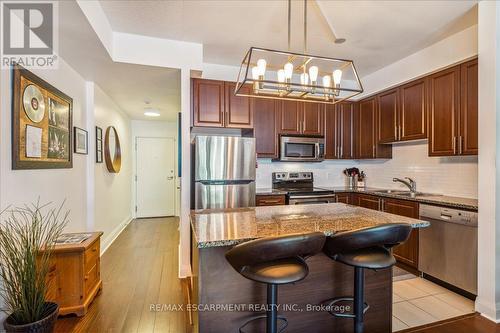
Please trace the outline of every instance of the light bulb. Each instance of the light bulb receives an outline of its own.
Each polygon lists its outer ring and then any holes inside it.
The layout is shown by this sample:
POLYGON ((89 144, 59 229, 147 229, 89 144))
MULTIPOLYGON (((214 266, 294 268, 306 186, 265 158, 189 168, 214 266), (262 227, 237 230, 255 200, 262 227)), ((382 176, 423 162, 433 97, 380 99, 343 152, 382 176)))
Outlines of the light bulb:
POLYGON ((253 66, 255 67, 252 67, 252 76, 253 80, 258 80, 259 78, 259 68, 257 66, 253 66))
POLYGON ((339 86, 341 81, 342 73, 342 71, 338 69, 338 70, 333 71, 333 79, 335 86, 339 86))
POLYGON ((258 72, 260 76, 264 76, 265 75, 266 67, 267 63, 265 59, 259 59, 257 62, 258 72))
POLYGON ((302 85, 308 85, 309 77, 310 76, 306 73, 302 73, 300 76, 300 81, 302 85))
POLYGON ((277 74, 278 82, 282 83, 285 82, 285 71, 283 69, 279 69, 281 70, 278 70, 277 74))
POLYGON ((328 75, 327 75, 323 77, 323 85, 325 88, 329 88, 331 83, 331 77, 328 75))
POLYGON ((318 73, 318 67, 316 66, 311 66, 309 69, 309 76, 311 80, 311 82, 315 82, 317 81, 318 73))
POLYGON ((292 63, 289 62, 284 65, 285 79, 291 79, 293 74, 294 67, 292 63))

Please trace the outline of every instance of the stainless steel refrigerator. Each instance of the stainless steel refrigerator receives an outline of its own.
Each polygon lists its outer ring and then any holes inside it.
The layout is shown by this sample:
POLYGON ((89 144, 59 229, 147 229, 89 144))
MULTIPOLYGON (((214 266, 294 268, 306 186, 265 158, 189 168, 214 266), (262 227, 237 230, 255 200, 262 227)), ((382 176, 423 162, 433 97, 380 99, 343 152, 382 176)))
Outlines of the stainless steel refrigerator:
POLYGON ((194 167, 195 209, 231 208, 255 206, 255 190, 256 160, 255 139, 244 137, 206 136, 196 136, 195 141, 195 163, 194 167))

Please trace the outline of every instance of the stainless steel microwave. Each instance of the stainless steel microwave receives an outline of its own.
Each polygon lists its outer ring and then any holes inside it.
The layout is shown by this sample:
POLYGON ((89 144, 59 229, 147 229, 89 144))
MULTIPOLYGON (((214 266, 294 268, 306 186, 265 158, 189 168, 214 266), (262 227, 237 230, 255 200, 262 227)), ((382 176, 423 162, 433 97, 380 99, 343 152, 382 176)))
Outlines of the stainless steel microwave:
POLYGON ((324 144, 324 137, 291 136, 284 135, 280 137, 280 161, 292 161, 315 162, 323 161, 325 153, 324 144))

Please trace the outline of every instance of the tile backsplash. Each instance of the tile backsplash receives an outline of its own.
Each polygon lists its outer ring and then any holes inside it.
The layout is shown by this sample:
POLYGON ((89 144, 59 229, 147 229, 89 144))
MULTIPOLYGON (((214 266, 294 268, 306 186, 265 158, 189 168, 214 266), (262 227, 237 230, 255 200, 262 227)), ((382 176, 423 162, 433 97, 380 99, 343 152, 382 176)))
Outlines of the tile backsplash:
POLYGON ((443 157, 428 157, 428 146, 426 141, 399 143, 393 145, 393 158, 389 160, 330 160, 319 163, 304 163, 272 162, 268 159, 259 159, 257 173, 257 188, 271 188, 271 172, 286 171, 310 171, 314 173, 315 181, 315 186, 342 186, 346 184, 346 177, 341 173, 346 167, 357 167, 367 173, 366 186, 382 188, 407 189, 403 184, 391 182, 393 177, 412 177, 417 183, 417 191, 424 192, 471 198, 477 198, 477 181, 478 175, 477 156, 443 157))

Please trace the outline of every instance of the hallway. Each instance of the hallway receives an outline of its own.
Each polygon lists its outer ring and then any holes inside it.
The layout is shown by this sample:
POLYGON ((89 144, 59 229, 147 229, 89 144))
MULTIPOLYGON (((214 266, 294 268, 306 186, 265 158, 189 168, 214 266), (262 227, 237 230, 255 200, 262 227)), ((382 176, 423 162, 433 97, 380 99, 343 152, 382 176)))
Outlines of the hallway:
POLYGON ((55 332, 162 332, 181 333, 185 332, 185 318, 183 312, 160 311, 154 312, 150 310, 152 304, 183 304, 183 298, 180 280, 178 278, 178 218, 157 218, 135 220, 130 223, 101 258, 101 275, 103 283, 103 289, 101 294, 91 305, 87 314, 83 317, 68 316, 58 319, 55 332))

